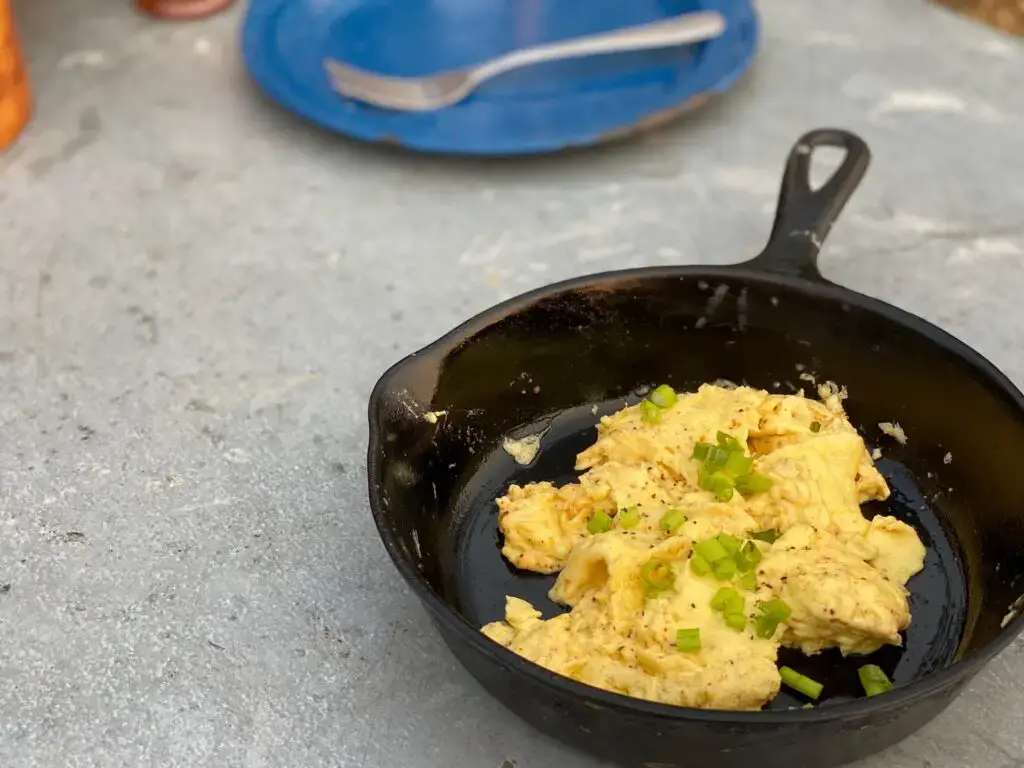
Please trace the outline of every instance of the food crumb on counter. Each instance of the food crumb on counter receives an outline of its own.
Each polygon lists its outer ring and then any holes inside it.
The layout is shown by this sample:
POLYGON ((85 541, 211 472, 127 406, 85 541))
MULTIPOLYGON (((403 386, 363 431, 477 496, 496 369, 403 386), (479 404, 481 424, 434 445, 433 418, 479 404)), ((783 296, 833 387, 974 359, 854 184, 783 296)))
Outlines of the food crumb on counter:
POLYGON ((953 459, 951 452, 947 452, 944 456, 943 459, 943 463, 947 465, 951 464, 952 462, 952 457, 953 459))

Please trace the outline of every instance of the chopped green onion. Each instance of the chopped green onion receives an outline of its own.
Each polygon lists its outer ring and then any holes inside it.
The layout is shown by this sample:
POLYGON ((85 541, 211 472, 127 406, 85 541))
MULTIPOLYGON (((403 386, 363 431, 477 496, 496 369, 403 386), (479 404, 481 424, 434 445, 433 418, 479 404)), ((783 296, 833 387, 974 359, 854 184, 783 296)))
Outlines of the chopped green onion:
POLYGON ((751 571, 759 564, 763 557, 761 552, 757 545, 752 542, 748 541, 743 546, 739 553, 734 556, 737 562, 738 569, 742 574, 751 571))
POLYGON ((812 699, 818 699, 823 689, 823 685, 814 680, 799 673, 789 667, 784 666, 779 669, 782 683, 812 699))
POLYGON ((739 573, 744 574, 752 572, 756 565, 757 564, 751 561, 743 551, 735 555, 734 559, 737 565, 737 569, 739 573))
POLYGON ((648 396, 649 400, 659 407, 664 408, 668 408, 675 404, 677 397, 676 393, 673 388, 667 385, 660 385, 648 396))
POLYGON ((685 513, 681 510, 676 508, 671 508, 660 518, 659 526, 662 530, 669 533, 673 533, 679 529, 686 521, 685 513))
POLYGON ((728 612, 723 614, 723 618, 727 626, 737 631, 742 631, 746 626, 747 618, 742 612, 728 612))
POLYGON ((757 587, 757 583, 755 573, 752 571, 747 571, 740 576, 737 583, 743 589, 747 591, 754 591, 757 587))
POLYGON ((729 450, 720 446, 714 445, 709 447, 706 458, 704 461, 704 467, 709 474, 720 469, 724 466, 732 452, 729 450))
POLYGON ((708 458, 710 450, 716 446, 703 442, 699 442, 695 444, 692 455, 691 457, 700 461, 704 461, 708 458))
POLYGON ((693 573, 698 576, 707 576, 711 571, 711 567, 706 559, 695 553, 690 560, 690 568, 693 573))
POLYGON ((813 704, 809 702, 805 703, 802 707, 802 709, 815 709, 814 704, 813 704))
POLYGON ((713 610, 725 613, 731 613, 742 612, 745 606, 745 601, 742 595, 735 589, 731 587, 721 587, 713 597, 711 602, 711 606, 713 610))
POLYGON ((598 509, 593 515, 588 522, 586 527, 589 533, 596 534, 611 530, 613 523, 612 518, 603 510, 598 509))
POLYGON ((816 433, 820 432, 822 426, 819 421, 812 421, 810 424, 810 430, 812 433, 816 433))
POLYGON ((645 583, 651 590, 662 591, 669 589, 675 584, 675 574, 670 565, 658 559, 651 559, 642 567, 641 574, 642 578, 645 583))
POLYGON ((788 620, 791 615, 791 608, 786 602, 780 599, 774 599, 765 602, 760 605, 760 613, 764 616, 776 619, 780 622, 788 620))
POLYGON ((640 521, 640 516, 637 506, 631 506, 621 510, 617 518, 621 528, 626 529, 630 529, 636 527, 640 521))
POLYGON ((755 622, 755 632, 758 637, 764 639, 771 639, 775 634, 779 624, 779 620, 775 618, 766 616, 758 616, 755 622))
POLYGON ((735 483, 733 479, 723 471, 716 471, 707 476, 705 480, 704 489, 713 492, 719 501, 727 501, 732 498, 735 483))
POLYGON ((742 453, 737 451, 730 454, 726 460, 724 466, 724 470, 737 477, 745 475, 751 471, 754 461, 753 457, 743 455, 742 453))
POLYGON ((758 637, 766 639, 773 637, 780 623, 788 620, 791 615, 791 608, 786 602, 780 599, 774 599, 762 603, 759 607, 761 615, 757 618, 755 630, 758 637))
POLYGON ((774 529, 768 529, 762 531, 750 533, 750 538, 770 544, 772 544, 779 539, 781 535, 779 531, 774 529))
POLYGON ((893 684, 881 668, 876 665, 867 665, 860 668, 858 672, 859 678, 862 685, 867 696, 871 697, 890 692, 894 688, 893 684))
POLYGON ((716 579, 720 581, 726 581, 732 578, 737 573, 737 566, 736 561, 730 558, 726 558, 715 562, 712 567, 716 579))
POLYGON ((723 447, 733 450, 741 450, 742 447, 736 438, 722 431, 718 431, 716 437, 718 444, 723 447))
POLYGON ((676 636, 676 646, 679 651, 691 653, 701 651, 701 645, 700 632, 699 628, 692 628, 690 629, 678 629, 676 636))
POLYGON ((729 553, 717 539, 711 538, 694 544, 694 551, 698 555, 711 564, 723 559, 728 558, 729 553))
POLYGON ((736 490, 744 494, 763 493, 771 488, 772 480, 753 471, 754 457, 745 455, 745 449, 738 439, 719 430, 716 435, 717 445, 701 442, 696 443, 691 457, 701 462, 698 472, 698 486, 702 489, 713 493, 718 501, 725 502, 731 500, 736 490))
POLYGON ((641 408, 642 420, 646 423, 654 424, 660 421, 663 413, 659 407, 649 400, 644 400, 641 404, 641 408))
POLYGON ((715 537, 716 539, 723 547, 729 555, 734 555, 740 551, 741 545, 740 540, 733 536, 723 533, 715 537))
POLYGON ((766 492, 772 488, 773 481, 769 478, 756 472, 750 472, 736 478, 735 486, 742 494, 747 495, 766 492))
POLYGON ((707 489, 716 493, 723 488, 732 488, 736 485, 734 479, 724 471, 719 470, 713 472, 706 476, 707 489))

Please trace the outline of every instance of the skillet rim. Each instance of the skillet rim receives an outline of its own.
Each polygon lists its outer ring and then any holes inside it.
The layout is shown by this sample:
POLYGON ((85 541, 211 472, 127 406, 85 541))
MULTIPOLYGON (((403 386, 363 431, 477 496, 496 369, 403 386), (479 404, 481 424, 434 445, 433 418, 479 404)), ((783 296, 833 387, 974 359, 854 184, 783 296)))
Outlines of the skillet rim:
POLYGON ((856 306, 894 322, 961 359, 984 376, 987 384, 1007 395, 1024 414, 1024 392, 986 357, 942 328, 910 312, 816 275, 814 279, 751 267, 751 261, 728 265, 683 265, 612 270, 575 277, 542 286, 510 298, 477 313, 432 342, 394 363, 380 376, 368 399, 369 439, 367 449, 367 475, 370 509, 379 535, 393 564, 432 616, 490 660, 512 673, 523 673, 542 690, 547 689, 578 699, 581 704, 666 720, 757 726, 763 726, 855 719, 863 715, 897 710, 960 683, 966 683, 1024 632, 1024 610, 1004 626, 994 638, 969 657, 924 676, 879 697, 863 698, 819 708, 772 711, 749 711, 695 708, 660 703, 603 690, 558 674, 520 656, 486 637, 442 598, 436 594, 387 530, 382 492, 376 481, 381 468, 378 414, 385 396, 394 390, 392 380, 414 360, 427 355, 448 354, 488 326, 543 299, 563 293, 643 278, 665 279, 746 280, 808 293, 836 303, 856 306))

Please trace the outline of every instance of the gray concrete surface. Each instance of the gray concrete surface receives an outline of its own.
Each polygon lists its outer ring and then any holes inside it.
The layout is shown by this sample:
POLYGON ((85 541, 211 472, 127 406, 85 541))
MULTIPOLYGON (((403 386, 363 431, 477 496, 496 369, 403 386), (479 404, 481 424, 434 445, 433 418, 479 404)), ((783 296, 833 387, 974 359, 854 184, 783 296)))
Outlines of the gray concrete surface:
MULTIPOLYGON (((126 0, 14 0, 38 96, 38 116, 23 139, 0 163, 0 766, 104 766, 557 768, 596 765, 535 734, 483 693, 442 648, 417 604, 394 573, 371 527, 364 489, 365 397, 383 368, 495 301, 552 280, 608 268, 677 262, 732 263, 758 251, 768 231, 782 159, 794 139, 808 127, 834 123, 861 131, 875 150, 875 166, 827 246, 824 270, 833 279, 921 314, 972 344, 1024 385, 1024 182, 1024 45, 916 0, 792 0, 767 4, 765 45, 755 71, 730 97, 687 123, 619 148, 520 164, 453 163, 378 151, 324 135, 261 100, 240 68, 235 32, 241 9, 207 23, 161 25, 134 15, 126 0)), ((1007 768, 1024 765, 1024 643, 1000 656, 945 716, 918 736, 860 768, 1007 768)))

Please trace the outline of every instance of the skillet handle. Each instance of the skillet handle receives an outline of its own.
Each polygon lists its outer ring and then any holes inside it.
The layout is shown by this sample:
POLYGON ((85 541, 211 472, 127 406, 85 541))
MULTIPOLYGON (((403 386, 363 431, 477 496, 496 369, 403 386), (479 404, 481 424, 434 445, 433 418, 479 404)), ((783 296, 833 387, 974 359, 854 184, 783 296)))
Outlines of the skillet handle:
POLYGON ((840 129, 817 129, 802 136, 790 152, 784 171, 775 221, 765 250, 745 265, 753 268, 788 276, 796 276, 818 282, 827 282, 818 269, 818 254, 833 225, 865 174, 870 162, 870 151, 866 143, 856 135, 840 129), (810 184, 810 171, 813 152, 820 147, 833 147, 845 150, 846 154, 840 166, 820 188, 812 190, 810 184))

